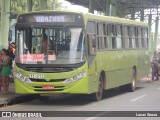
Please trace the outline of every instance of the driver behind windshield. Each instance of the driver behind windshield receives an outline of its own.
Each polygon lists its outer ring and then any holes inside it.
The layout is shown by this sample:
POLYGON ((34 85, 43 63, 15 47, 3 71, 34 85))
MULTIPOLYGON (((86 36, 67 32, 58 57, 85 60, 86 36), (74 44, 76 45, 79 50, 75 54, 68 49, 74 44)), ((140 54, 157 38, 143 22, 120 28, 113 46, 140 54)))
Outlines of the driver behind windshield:
POLYGON ((42 48, 41 53, 47 54, 47 50, 51 51, 52 50, 53 52, 52 47, 50 40, 48 40, 48 38, 46 34, 43 34, 42 37, 42 48))

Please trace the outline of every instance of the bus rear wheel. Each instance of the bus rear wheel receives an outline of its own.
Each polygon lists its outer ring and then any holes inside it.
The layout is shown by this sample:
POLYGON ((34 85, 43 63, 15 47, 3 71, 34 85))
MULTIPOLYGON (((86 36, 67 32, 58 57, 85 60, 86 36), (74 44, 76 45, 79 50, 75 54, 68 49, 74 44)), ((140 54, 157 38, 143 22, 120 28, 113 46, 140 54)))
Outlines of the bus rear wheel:
POLYGON ((128 91, 133 92, 135 91, 136 87, 137 76, 136 71, 134 68, 132 74, 132 79, 131 83, 127 85, 128 91))

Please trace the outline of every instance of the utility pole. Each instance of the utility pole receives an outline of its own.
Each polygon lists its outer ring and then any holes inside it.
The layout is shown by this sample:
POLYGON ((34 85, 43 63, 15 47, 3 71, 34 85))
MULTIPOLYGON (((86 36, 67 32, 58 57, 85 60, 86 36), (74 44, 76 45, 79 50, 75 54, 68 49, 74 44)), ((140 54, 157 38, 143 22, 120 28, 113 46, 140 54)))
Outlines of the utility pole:
POLYGON ((8 34, 10 22, 9 16, 10 18, 10 0, 1 0, 1 30, 0 34, 1 32, 0 39, 0 48, 7 48, 8 46, 8 34))

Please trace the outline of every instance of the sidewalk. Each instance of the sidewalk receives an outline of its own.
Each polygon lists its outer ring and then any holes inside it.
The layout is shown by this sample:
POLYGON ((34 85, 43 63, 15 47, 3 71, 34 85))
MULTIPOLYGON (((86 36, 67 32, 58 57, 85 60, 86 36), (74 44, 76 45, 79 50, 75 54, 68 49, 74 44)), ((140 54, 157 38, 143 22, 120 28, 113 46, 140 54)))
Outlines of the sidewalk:
POLYGON ((141 82, 152 82, 151 77, 147 76, 147 77, 142 78, 138 81, 141 82))
POLYGON ((14 84, 12 81, 9 86, 9 93, 5 93, 7 94, 0 92, 0 109, 2 107, 6 107, 8 105, 12 105, 17 103, 24 102, 35 98, 39 95, 27 94, 28 95, 22 94, 16 94, 14 91, 14 84))
POLYGON ((17 96, 14 92, 14 83, 10 83, 9 89, 9 93, 5 94, 1 92, 0 93, 0 106, 4 106, 2 105, 6 106, 10 99, 17 96))

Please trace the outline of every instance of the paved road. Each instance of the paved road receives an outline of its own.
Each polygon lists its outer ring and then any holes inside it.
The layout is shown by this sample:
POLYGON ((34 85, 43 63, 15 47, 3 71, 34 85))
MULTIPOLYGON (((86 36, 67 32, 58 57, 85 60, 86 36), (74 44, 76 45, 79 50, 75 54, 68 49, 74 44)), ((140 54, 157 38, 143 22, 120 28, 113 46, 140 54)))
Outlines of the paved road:
MULTIPOLYGON (((92 112, 88 112, 88 114, 92 114, 82 118, 82 117, 77 118, 75 119, 81 120, 83 119, 86 120, 93 120, 102 119, 106 120, 106 118, 100 117, 98 116, 104 116, 106 117, 110 111, 137 111, 133 113, 127 112, 121 114, 128 114, 125 116, 129 116, 129 114, 134 114, 141 115, 148 114, 149 111, 160 111, 160 81, 156 81, 154 82, 148 82, 138 83, 136 92, 120 92, 119 89, 115 89, 109 90, 105 92, 104 99, 98 102, 96 102, 90 101, 87 97, 81 96, 72 96, 61 98, 54 99, 54 97, 52 97, 48 100, 42 101, 37 100, 37 99, 32 101, 14 105, 3 108, 0 109, 0 111, 82 111, 81 113, 79 112, 72 112, 72 114, 78 114, 80 117, 83 113, 83 111, 101 111, 97 113, 92 112), (142 114, 139 111, 148 111, 142 114)), ((127 117, 107 117, 107 119, 120 120, 118 119, 126 120, 130 120, 128 119, 134 120, 138 118, 136 117, 131 118, 127 117)), ((138 120, 153 120, 159 120, 160 118, 160 117, 139 117, 138 120)), ((64 116, 65 118, 64 112, 59 112, 60 116, 64 116)), ((74 117, 70 118, 67 117, 68 120, 72 119, 75 120, 74 117)), ((115 115, 118 114, 114 112, 113 114, 115 115)), ((59 117, 58 117, 58 119, 64 119, 59 117)), ((160 112, 157 114, 160 115, 160 112)), ((54 119, 56 119, 55 116, 54 119)))

